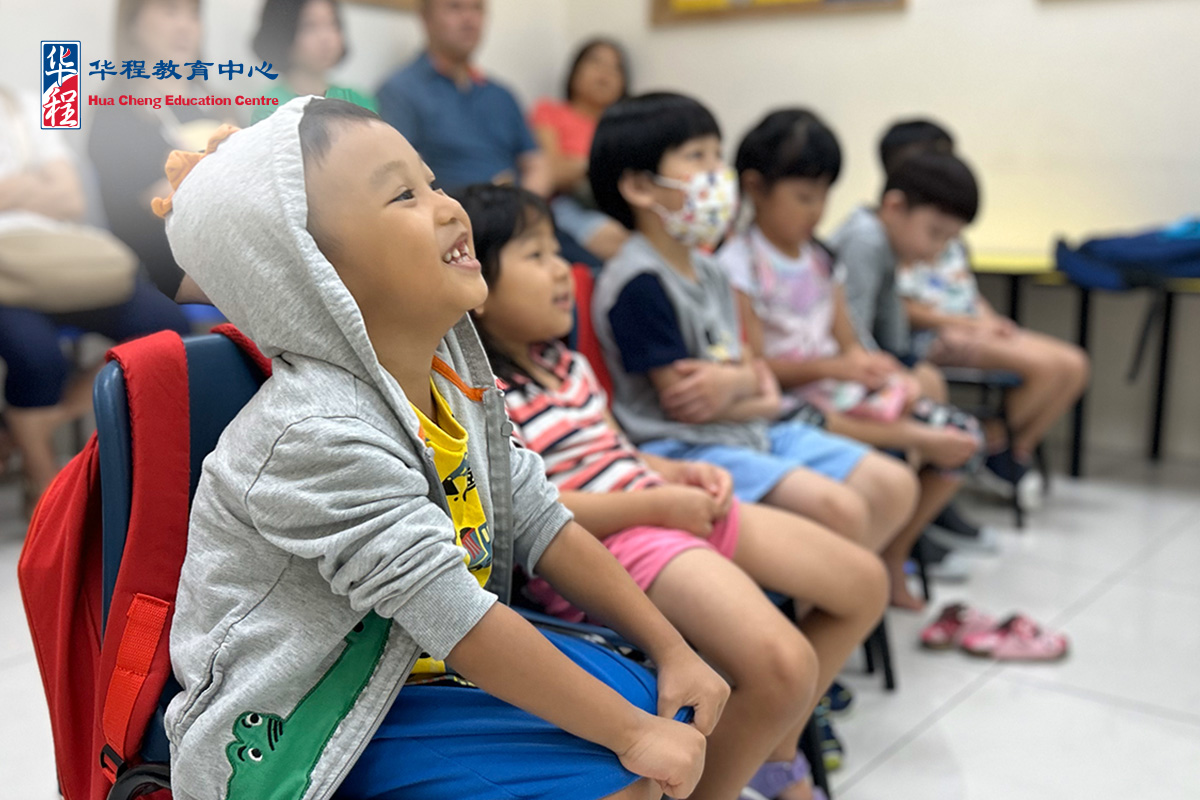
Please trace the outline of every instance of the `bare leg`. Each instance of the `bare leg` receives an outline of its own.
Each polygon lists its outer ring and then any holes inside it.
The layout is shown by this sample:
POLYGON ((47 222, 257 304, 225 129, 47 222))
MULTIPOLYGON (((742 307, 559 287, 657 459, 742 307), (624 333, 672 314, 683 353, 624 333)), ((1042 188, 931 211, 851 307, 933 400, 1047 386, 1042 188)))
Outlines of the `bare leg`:
POLYGON ((915 511, 908 523, 883 551, 882 556, 890 577, 891 595, 890 605, 907 610, 920 611, 924 609, 924 601, 908 592, 904 566, 915 543, 925 529, 950 501, 960 488, 961 478, 948 476, 935 469, 925 469, 920 475, 920 498, 915 511))
POLYGON ((846 485, 807 469, 797 468, 789 472, 762 500, 763 504, 775 507, 814 521, 850 540, 865 547, 870 540, 870 509, 865 499, 858 493, 846 485))
POLYGON ((1073 406, 1086 387, 1090 376, 1090 367, 1086 354, 1073 345, 1039 334, 1023 330, 1008 338, 991 338, 980 341, 978 364, 985 369, 1006 369, 1019 373, 1025 384, 1011 393, 1009 410, 1011 423, 1014 429, 1014 441, 1010 443, 1018 459, 1027 461, 1053 424, 1073 406))
MULTIPOLYGON (((731 681, 732 693, 719 722, 709 739, 703 777, 691 797, 695 800, 735 798, 783 735, 812 703, 818 676, 818 656, 799 630, 775 608, 757 584, 732 562, 710 549, 694 549, 680 554, 667 565, 648 590, 648 596, 698 652, 731 681)), ((741 537, 755 525, 744 516, 749 506, 742 506, 741 537)), ((808 545, 800 536, 790 546, 800 554, 808 545)))
POLYGON ((895 537, 905 523, 912 515, 917 499, 919 489, 915 474, 907 464, 884 454, 871 452, 865 457, 847 478, 846 485, 861 495, 866 501, 869 511, 867 538, 861 543, 874 553, 882 552, 895 537))
MULTIPOLYGON (((878 623, 887 603, 887 577, 879 559, 809 522, 766 507, 746 505, 742 507, 743 527, 734 559, 759 585, 794 597, 797 604, 814 608, 798 623, 816 653, 820 667, 817 688, 812 701, 772 750, 768 760, 787 762, 795 758, 799 736, 817 703, 851 654, 878 623)), ((804 800, 811 796, 811 785, 799 784, 781 795, 788 800, 804 800)))
POLYGON ((944 403, 948 402, 949 393, 947 383, 940 369, 931 363, 922 361, 912 368, 911 373, 918 381, 922 391, 922 395, 939 403, 944 403))

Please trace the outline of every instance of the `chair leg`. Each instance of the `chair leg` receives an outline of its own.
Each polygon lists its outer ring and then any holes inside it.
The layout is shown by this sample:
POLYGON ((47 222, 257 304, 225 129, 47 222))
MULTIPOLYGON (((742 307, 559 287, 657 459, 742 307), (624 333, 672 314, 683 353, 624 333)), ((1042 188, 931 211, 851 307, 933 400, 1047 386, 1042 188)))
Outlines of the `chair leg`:
POLYGON ((820 744, 820 735, 814 718, 810 718, 808 724, 802 732, 798 745, 799 749, 809 763, 813 785, 824 790, 827 796, 832 797, 829 786, 820 744))
MULTIPOLYGON (((1013 430, 1010 422, 1008 404, 1008 392, 1004 391, 1001 401, 1001 417, 1008 446, 1011 450, 1013 439, 1013 430)), ((1025 526, 1025 512, 1017 485, 1013 483, 1013 504, 1016 526, 1018 530, 1023 530, 1025 526)))
POLYGON ((926 602, 930 602, 932 598, 931 586, 928 574, 927 564, 919 542, 913 551, 912 556, 916 564, 920 581, 921 581, 923 597, 926 602))
POLYGON ((1035 452, 1035 456, 1037 467, 1043 478, 1043 496, 1048 496, 1050 492, 1051 477, 1048 463, 1048 459, 1044 443, 1039 443, 1035 452))
POLYGON ((896 690, 896 681, 891 657, 889 636, 885 616, 870 636, 878 651, 884 678, 884 687, 889 693, 896 690))
POLYGON ((867 674, 874 675, 876 668, 872 638, 869 636, 862 644, 865 661, 867 674))

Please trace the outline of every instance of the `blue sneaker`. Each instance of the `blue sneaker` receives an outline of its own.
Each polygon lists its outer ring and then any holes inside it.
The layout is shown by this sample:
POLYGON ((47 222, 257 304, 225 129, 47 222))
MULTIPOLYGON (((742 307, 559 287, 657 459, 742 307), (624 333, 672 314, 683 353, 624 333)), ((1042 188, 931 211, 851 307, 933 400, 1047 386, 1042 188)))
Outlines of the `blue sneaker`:
POLYGON ((825 768, 827 772, 833 772, 841 768, 844 757, 844 748, 840 740, 836 735, 830 722, 828 713, 819 705, 814 711, 814 718, 817 724, 820 741, 820 747, 825 768))
POLYGON ((820 699, 819 704, 826 712, 832 715, 844 715, 850 711, 854 702, 854 696, 849 689, 835 680, 831 685, 829 691, 820 699))

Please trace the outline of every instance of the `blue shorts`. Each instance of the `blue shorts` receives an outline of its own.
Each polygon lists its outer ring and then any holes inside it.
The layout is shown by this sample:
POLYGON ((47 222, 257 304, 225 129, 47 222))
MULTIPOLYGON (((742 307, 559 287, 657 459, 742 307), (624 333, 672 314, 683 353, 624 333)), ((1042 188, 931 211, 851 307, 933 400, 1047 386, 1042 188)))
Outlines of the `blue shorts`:
POLYGON ((762 452, 748 448, 723 445, 694 445, 674 440, 658 440, 641 444, 639 448, 652 454, 667 458, 701 461, 719 466, 732 473, 735 495, 743 502, 758 502, 776 486, 787 473, 797 468, 805 468, 840 482, 845 481, 871 449, 852 440, 797 421, 772 424, 769 430, 770 451, 762 452))
MULTIPOLYGON (((558 799, 599 800, 632 785, 639 777, 622 767, 614 752, 579 738, 478 689, 446 685, 416 685, 403 688, 382 724, 336 795, 337 800, 429 800, 433 798, 469 798, 473 800, 558 799)), ((541 632, 569 658, 640 708, 652 714, 657 713, 657 686, 655 677, 645 669, 603 646, 554 632, 541 632)), ((688 708, 676 716, 682 720, 691 716, 688 708)))

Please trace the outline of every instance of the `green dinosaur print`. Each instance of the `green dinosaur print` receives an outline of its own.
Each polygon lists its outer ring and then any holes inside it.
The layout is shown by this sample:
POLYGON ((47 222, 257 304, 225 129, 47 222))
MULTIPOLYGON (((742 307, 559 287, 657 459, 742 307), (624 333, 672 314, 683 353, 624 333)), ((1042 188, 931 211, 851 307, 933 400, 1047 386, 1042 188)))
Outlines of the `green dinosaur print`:
POLYGON ((345 638, 346 645, 333 665, 286 718, 262 712, 247 712, 240 715, 233 727, 234 740, 227 746, 226 755, 233 769, 227 789, 227 800, 301 800, 310 785, 312 772, 333 733, 351 709, 375 670, 387 642, 391 622, 371 612, 345 638))

